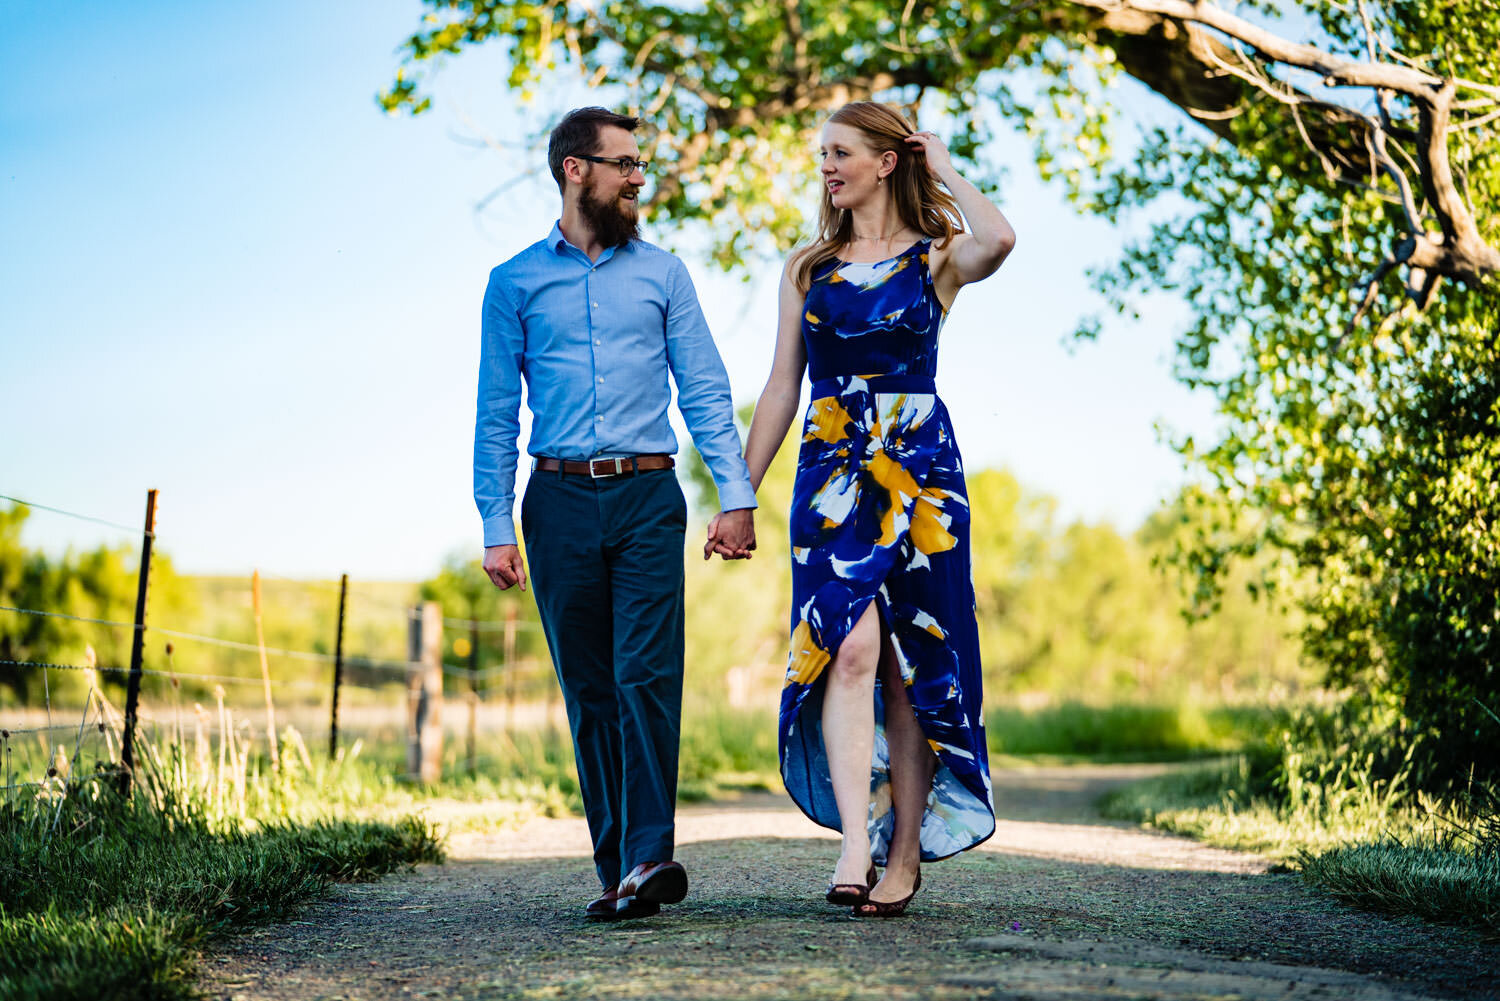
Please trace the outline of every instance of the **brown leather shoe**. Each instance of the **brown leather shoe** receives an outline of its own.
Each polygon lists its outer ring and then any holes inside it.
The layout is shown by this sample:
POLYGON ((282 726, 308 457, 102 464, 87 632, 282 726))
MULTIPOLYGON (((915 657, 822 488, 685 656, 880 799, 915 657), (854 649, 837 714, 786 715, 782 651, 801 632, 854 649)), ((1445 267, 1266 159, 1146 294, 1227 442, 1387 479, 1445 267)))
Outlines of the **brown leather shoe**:
POLYGON ((616 906, 616 916, 621 918, 643 916, 656 913, 660 905, 680 902, 686 895, 688 882, 684 867, 676 861, 642 863, 635 867, 619 885, 616 906))
POLYGON ((585 908, 586 916, 592 919, 612 919, 616 917, 616 906, 618 898, 619 883, 609 888, 599 897, 589 902, 585 908))

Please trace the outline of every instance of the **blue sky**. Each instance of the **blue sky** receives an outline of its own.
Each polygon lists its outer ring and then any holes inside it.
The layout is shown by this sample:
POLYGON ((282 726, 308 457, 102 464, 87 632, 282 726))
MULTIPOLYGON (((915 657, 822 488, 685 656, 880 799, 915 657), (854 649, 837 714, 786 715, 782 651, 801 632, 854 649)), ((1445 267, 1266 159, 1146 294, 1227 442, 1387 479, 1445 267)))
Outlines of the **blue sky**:
MULTIPOLYGON (((129 524, 139 522, 147 487, 160 488, 160 545, 187 572, 263 571, 286 576, 425 577, 452 551, 479 549, 479 520, 470 498, 470 453, 480 300, 489 268, 544 235, 557 211, 551 179, 520 183, 476 213, 475 205, 503 181, 537 164, 522 150, 482 150, 456 138, 480 131, 510 140, 524 139, 498 53, 478 50, 446 66, 434 82, 434 111, 418 120, 384 117, 372 101, 399 62, 395 49, 423 12, 413 0, 217 5, 160 2, 71 4, 64 21, 49 4, 7 4, 0 59, 8 70, 0 117, 0 492, 129 524)), ((1066 348, 1065 336, 1093 304, 1083 269, 1112 259, 1121 237, 1104 223, 1079 218, 1033 176, 1023 140, 1000 134, 996 149, 1013 171, 999 201, 1020 235, 1016 253, 995 278, 962 292, 945 330, 939 380, 970 469, 1001 466, 1059 501, 1060 515, 1134 527, 1182 479, 1177 458, 1157 441, 1156 422, 1202 434, 1211 424, 1211 405, 1173 383, 1167 365, 1182 309, 1161 296, 1147 302, 1141 323, 1110 323, 1100 343, 1066 348)), ((774 336, 775 262, 758 267, 747 284, 688 259, 740 403, 753 401, 765 377, 774 336)), ((46 548, 126 540, 125 534, 37 511, 26 539, 46 548)))

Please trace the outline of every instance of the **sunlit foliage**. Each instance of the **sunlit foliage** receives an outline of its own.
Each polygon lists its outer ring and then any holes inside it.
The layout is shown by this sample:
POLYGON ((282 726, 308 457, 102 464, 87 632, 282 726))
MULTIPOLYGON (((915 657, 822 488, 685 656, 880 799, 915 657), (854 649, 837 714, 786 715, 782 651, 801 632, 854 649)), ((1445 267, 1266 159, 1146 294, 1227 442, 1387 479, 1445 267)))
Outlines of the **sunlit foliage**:
MULTIPOLYGON (((567 71, 609 88, 654 125, 650 156, 666 168, 655 204, 658 219, 707 232, 717 261, 732 267, 756 249, 784 249, 803 235, 805 207, 783 185, 803 172, 810 128, 834 105, 869 96, 946 112, 954 150, 984 179, 988 143, 1007 125, 1031 139, 1042 174, 1057 181, 1080 210, 1119 220, 1148 208, 1149 234, 1095 277, 1115 308, 1128 316, 1139 293, 1169 290, 1189 305, 1192 319, 1179 336, 1178 375, 1219 400, 1223 437, 1179 444, 1197 478, 1175 550, 1179 564, 1197 573, 1203 608, 1248 558, 1258 592, 1305 608, 1307 647, 1331 681, 1401 710, 1397 741, 1424 736, 1416 781, 1434 788, 1464 780, 1471 766, 1500 775, 1480 703, 1496 701, 1500 641, 1500 346, 1500 301, 1491 272, 1439 281, 1403 259, 1412 246, 1457 247, 1454 205, 1474 221, 1484 251, 1500 236, 1497 94, 1500 26, 1490 1, 1242 4, 1236 10, 1334 57, 1406 67, 1464 84, 1452 120, 1435 123, 1429 95, 1321 86, 1334 80, 1269 64, 1247 46, 1199 45, 1202 29, 1122 3, 941 0, 912 5, 815 0, 779 4, 610 2, 597 5, 481 0, 429 0, 427 18, 407 43, 404 75, 380 100, 387 110, 424 108, 416 78, 442 58, 492 40, 509 55, 509 86, 525 100, 567 71), (1156 130, 1139 144, 1117 142, 1118 94, 1131 76, 1183 111, 1179 127, 1156 130), (1451 166, 1455 198, 1442 199, 1433 149, 1451 166), (1382 169, 1374 149, 1374 122, 1394 150, 1382 169), (1282 582, 1311 576, 1312 589, 1288 594, 1282 582)), ((1098 317, 1080 317, 1080 335, 1097 333, 1098 317)))

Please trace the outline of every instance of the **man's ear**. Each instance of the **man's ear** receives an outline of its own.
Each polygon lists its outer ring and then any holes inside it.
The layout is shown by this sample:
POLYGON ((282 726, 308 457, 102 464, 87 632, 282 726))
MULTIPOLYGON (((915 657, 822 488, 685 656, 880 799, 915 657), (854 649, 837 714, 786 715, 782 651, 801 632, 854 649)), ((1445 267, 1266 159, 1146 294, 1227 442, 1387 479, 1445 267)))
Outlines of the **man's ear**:
POLYGON ((574 157, 566 157, 563 162, 563 171, 566 179, 575 184, 581 185, 584 177, 584 162, 574 157))

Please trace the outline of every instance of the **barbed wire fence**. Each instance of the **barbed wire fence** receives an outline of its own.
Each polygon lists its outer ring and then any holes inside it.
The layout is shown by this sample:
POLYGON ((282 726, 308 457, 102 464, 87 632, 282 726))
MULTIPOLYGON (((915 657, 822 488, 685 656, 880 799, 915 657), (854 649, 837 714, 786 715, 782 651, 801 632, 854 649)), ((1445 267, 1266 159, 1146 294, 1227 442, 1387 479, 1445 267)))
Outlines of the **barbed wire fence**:
MULTIPOLYGON (((209 755, 209 736, 218 737, 218 780, 238 761, 241 782, 256 733, 246 714, 230 706, 229 691, 239 686, 260 686, 266 701, 266 741, 275 769, 277 744, 287 740, 310 769, 312 759, 295 726, 276 732, 274 704, 296 693, 307 703, 324 703, 328 715, 328 759, 340 756, 340 709, 351 689, 366 693, 366 701, 390 698, 394 683, 403 680, 407 738, 406 778, 430 784, 442 779, 444 678, 459 688, 467 712, 464 769, 473 774, 481 762, 475 745, 479 704, 504 704, 506 731, 517 726, 518 677, 525 666, 517 655, 518 633, 539 628, 538 622, 521 619, 513 603, 499 620, 445 617, 438 602, 404 603, 351 589, 347 573, 337 586, 268 576, 269 581, 339 594, 332 653, 267 645, 261 633, 260 574, 252 575, 257 634, 255 643, 146 622, 155 532, 156 490, 150 490, 142 528, 5 495, 0 500, 129 533, 142 543, 133 621, 0 603, 0 616, 64 621, 130 632, 129 665, 99 664, 92 646, 86 646, 82 664, 43 655, 8 656, 0 648, 0 669, 19 679, 19 672, 33 672, 42 682, 41 719, 22 719, 14 726, 0 714, 0 750, 4 756, 0 801, 18 794, 55 792, 87 783, 111 781, 126 793, 139 773, 138 752, 159 758, 157 750, 137 737, 142 725, 168 730, 181 756, 186 757, 187 730, 182 721, 182 695, 212 693, 217 713, 194 701, 191 725, 195 757, 209 755), (350 597, 405 617, 409 652, 405 660, 345 653, 346 626, 350 597), (255 676, 177 669, 177 650, 182 645, 258 655, 261 669, 255 676), (54 697, 54 672, 83 676, 83 707, 77 722, 60 721, 63 710, 54 697), (328 679, 271 677, 269 657, 327 667, 328 679), (163 638, 167 670, 145 666, 148 636, 163 638), (107 676, 125 679, 125 705, 116 710, 100 683, 107 676), (142 698, 142 685, 150 682, 153 696, 170 697, 175 706, 169 716, 142 698), (481 647, 499 645, 500 663, 482 668, 481 647), (453 663, 442 658, 447 645, 468 663, 453 663), (462 640, 444 644, 444 632, 458 632, 462 640), (365 679, 383 675, 391 680, 375 684, 365 679)), ((548 685, 547 718, 556 710, 556 686, 548 685)), ((153 768, 169 768, 172 763, 152 760, 153 768)))

